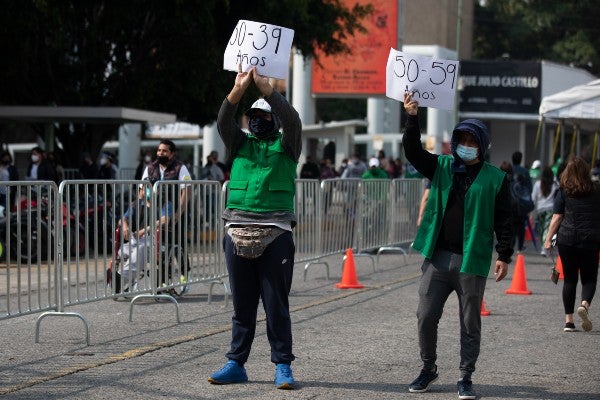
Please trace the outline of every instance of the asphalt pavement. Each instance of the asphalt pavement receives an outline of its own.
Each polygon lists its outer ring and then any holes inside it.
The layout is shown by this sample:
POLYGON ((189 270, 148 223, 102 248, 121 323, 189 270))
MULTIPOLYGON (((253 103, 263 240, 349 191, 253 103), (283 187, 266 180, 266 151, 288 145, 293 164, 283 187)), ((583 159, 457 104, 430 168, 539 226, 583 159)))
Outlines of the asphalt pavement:
MULTIPOLYGON (((221 288, 215 287, 212 302, 208 304, 208 285, 196 285, 178 301, 181 322, 177 323, 174 303, 150 299, 135 303, 130 323, 130 302, 108 300, 66 307, 65 311, 81 313, 90 324, 90 346, 86 345, 82 321, 78 318, 48 317, 41 320, 39 342, 33 341, 38 313, 0 321, 0 396, 9 399, 292 399, 456 399, 459 357, 459 324, 457 296, 451 295, 439 326, 438 359, 439 379, 426 394, 410 394, 407 389, 420 370, 416 325, 417 294, 422 256, 412 253, 405 258, 401 254, 387 253, 381 255, 374 271, 372 263, 377 259, 355 255, 356 278, 364 289, 339 289, 334 284, 341 281, 342 254, 328 257, 332 277, 327 281, 324 264, 316 264, 309 267, 305 282, 303 264, 297 264, 290 298, 296 360, 292 366, 298 389, 291 391, 278 390, 273 386, 274 367, 271 363, 262 308, 251 356, 246 365, 249 383, 221 386, 208 384, 207 377, 224 364, 230 339, 231 301, 226 305, 221 288)), ((563 333, 564 317, 561 296, 562 280, 556 286, 549 280, 550 262, 531 248, 524 253, 525 282, 532 295, 514 295, 504 293, 513 283, 515 262, 511 264, 508 276, 499 284, 489 275, 484 302, 491 315, 483 317, 481 354, 473 377, 474 387, 481 399, 600 399, 600 308, 592 304, 590 317, 595 326, 591 332, 583 332, 576 316, 577 332, 563 333)))

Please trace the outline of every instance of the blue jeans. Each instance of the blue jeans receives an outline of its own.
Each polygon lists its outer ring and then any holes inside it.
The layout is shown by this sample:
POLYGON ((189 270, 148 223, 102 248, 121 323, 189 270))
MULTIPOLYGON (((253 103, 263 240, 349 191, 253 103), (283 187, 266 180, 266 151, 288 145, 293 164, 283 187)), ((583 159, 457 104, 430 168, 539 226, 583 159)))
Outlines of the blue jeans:
POLYGON ((295 249, 292 232, 285 232, 276 238, 271 244, 267 246, 262 255, 254 259, 244 258, 236 255, 231 237, 225 234, 223 242, 233 301, 234 314, 232 318, 232 335, 231 348, 226 357, 243 365, 248 359, 255 334, 258 304, 260 297, 266 314, 267 334, 271 349, 271 362, 290 364, 295 358, 292 352, 292 337, 288 298, 292 282, 295 249))
POLYGON ((437 352, 436 354, 439 321, 442 315, 444 306, 451 292, 455 291, 458 297, 459 303, 461 358, 460 364, 461 378, 470 378, 479 355, 481 336, 481 307, 487 278, 475 275, 460 273, 460 268, 462 261, 462 255, 453 253, 445 250, 436 249, 430 260, 426 258, 422 266, 422 275, 419 290, 419 303, 417 312, 420 353, 424 369, 433 370, 436 366, 437 352))

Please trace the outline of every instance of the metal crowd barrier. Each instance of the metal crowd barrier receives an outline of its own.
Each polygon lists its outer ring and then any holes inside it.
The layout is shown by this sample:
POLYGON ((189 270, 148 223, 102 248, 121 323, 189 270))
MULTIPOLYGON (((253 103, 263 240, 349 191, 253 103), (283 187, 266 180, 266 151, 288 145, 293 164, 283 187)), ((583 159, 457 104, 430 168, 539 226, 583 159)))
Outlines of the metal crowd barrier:
POLYGON ((61 222, 58 204, 58 191, 54 182, 8 182, 2 184, 6 190, 6 199, 1 205, 4 216, 0 217, 0 266, 2 285, 0 296, 0 320, 55 309, 57 305, 57 294, 54 290, 57 270, 54 262, 57 253, 53 247, 56 240, 57 227, 61 226, 61 222))
MULTIPOLYGON (((64 308, 107 299, 130 298, 130 321, 135 302, 148 298, 163 299, 175 304, 176 318, 179 323, 179 306, 176 299, 195 284, 209 284, 208 300, 210 304, 214 285, 223 286, 226 305, 228 300, 228 277, 222 247, 223 228, 221 218, 227 194, 227 185, 209 181, 160 181, 152 186, 148 181, 124 180, 64 180, 58 188, 53 182, 20 182, 2 183, 10 194, 17 194, 13 208, 6 199, 6 217, 0 220, 0 270, 4 269, 4 276, 0 275, 0 320, 27 314, 41 313, 37 320, 35 336, 37 343, 41 321, 48 316, 65 316, 81 318, 85 327, 86 339, 89 345, 89 326, 84 316, 74 312, 65 312, 64 308), (142 245, 131 245, 120 226, 122 218, 131 226, 149 233, 142 245), (125 215, 126 210, 136 201, 148 208, 145 212, 125 215), (132 257, 144 259, 133 273, 132 257)), ((351 247, 358 256, 370 256, 375 270, 374 252, 399 251, 406 255, 405 247, 411 244, 415 234, 418 207, 423 188, 422 180, 366 180, 354 179, 306 180, 298 179, 296 183, 295 211, 298 222, 294 230, 296 250, 295 263, 305 263, 304 280, 310 266, 324 264, 329 278, 329 266, 325 260, 328 256, 345 253, 351 247)))
POLYGON ((296 180, 296 213, 298 220, 298 226, 295 230, 295 239, 297 251, 296 262, 305 262, 304 271, 305 280, 309 267, 320 264, 325 266, 327 279, 329 279, 329 266, 325 258, 332 255, 345 253, 348 248, 353 248, 356 257, 370 257, 374 270, 376 262, 370 253, 376 253, 378 262, 380 253, 388 251, 397 251, 406 255, 405 247, 409 247, 416 233, 416 222, 420 200, 424 187, 423 181, 412 179, 378 180, 344 179, 336 178, 321 181, 318 193, 312 186, 317 181, 309 180, 296 180))

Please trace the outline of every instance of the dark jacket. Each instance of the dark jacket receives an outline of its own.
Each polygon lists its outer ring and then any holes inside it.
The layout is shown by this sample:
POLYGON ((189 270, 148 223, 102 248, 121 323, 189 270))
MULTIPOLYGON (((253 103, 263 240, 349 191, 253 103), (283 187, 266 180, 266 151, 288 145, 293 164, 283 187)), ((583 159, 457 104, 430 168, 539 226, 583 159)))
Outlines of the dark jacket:
MULTIPOLYGON (((52 181, 58 184, 59 183, 58 179, 58 175, 56 169, 52 163, 44 159, 41 162, 38 167, 37 174, 37 180, 44 181, 52 181)), ((33 166, 33 163, 30 163, 27 170, 27 177, 30 177, 33 166)))
POLYGON ((584 196, 576 197, 567 197, 561 188, 557 193, 554 203, 554 214, 564 214, 564 216, 557 233, 557 244, 583 248, 599 249, 600 245, 600 210, 597 208, 600 203, 600 187, 596 184, 594 191, 584 196))

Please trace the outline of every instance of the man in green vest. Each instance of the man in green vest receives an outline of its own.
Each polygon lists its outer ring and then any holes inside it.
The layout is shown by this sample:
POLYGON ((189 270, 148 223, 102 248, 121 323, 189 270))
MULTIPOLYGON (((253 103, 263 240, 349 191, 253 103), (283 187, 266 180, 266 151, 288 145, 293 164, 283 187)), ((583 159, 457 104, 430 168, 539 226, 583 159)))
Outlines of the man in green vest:
POLYGON ((301 151, 301 122, 297 112, 282 95, 273 89, 267 77, 259 74, 255 67, 247 72, 238 71, 233 87, 220 108, 217 121, 218 130, 227 150, 229 160, 233 160, 230 176, 228 198, 223 216, 226 232, 223 242, 234 308, 231 347, 226 356, 228 360, 224 367, 210 376, 208 381, 215 384, 245 383, 248 379, 244 366, 249 356, 255 333, 258 303, 261 298, 266 313, 267 335, 271 349, 271 360, 275 365, 275 384, 278 389, 293 389, 295 384, 290 364, 293 360, 291 323, 288 298, 292 282, 295 248, 293 240, 292 229, 296 224, 294 204, 296 169, 301 151), (235 116, 239 102, 252 81, 263 95, 245 113, 248 123, 248 130, 242 130, 236 122, 235 116))
POLYGON ((444 305, 451 292, 455 291, 458 297, 461 332, 460 376, 457 385, 459 399, 476 399, 471 379, 480 350, 481 330, 481 309, 487 277, 490 271, 495 233, 497 241, 496 249, 498 256, 494 264, 495 281, 501 281, 506 275, 513 251, 511 244, 513 233, 511 222, 510 194, 506 173, 483 160, 489 145, 488 129, 482 121, 471 119, 460 122, 453 131, 451 142, 451 155, 439 155, 430 153, 422 148, 417 115, 418 103, 412 99, 412 92, 404 95, 404 106, 408 116, 403 141, 406 156, 409 162, 432 183, 423 217, 413 245, 425 258, 422 267, 417 314, 420 354, 423 364, 420 374, 409 386, 409 392, 425 392, 438 377, 436 358, 438 324, 443 312, 444 305))

